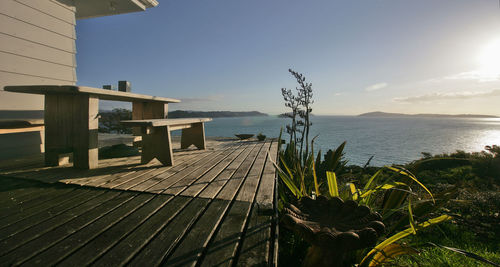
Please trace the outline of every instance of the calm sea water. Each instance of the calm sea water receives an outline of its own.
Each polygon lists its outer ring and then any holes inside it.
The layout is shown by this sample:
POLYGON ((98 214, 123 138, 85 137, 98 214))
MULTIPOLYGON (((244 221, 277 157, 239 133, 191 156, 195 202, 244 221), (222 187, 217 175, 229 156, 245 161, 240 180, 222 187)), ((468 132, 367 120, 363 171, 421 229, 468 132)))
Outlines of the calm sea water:
MULTIPOLYGON (((313 116, 310 137, 320 134, 315 142, 315 152, 320 149, 324 152, 339 145, 344 141, 347 141, 345 152, 350 164, 364 165, 369 158, 374 155, 371 165, 378 166, 389 164, 399 164, 406 163, 421 157, 421 152, 429 152, 433 154, 453 152, 457 150, 474 151, 482 151, 486 145, 500 145, 500 119, 472 119, 450 118, 372 118, 352 116, 313 116)), ((248 133, 257 134, 261 132, 268 137, 279 137, 280 128, 288 124, 289 120, 275 116, 261 117, 215 118, 212 122, 206 123, 206 136, 232 136, 239 133, 248 133)), ((284 134, 283 139, 288 140, 288 135, 284 134)))

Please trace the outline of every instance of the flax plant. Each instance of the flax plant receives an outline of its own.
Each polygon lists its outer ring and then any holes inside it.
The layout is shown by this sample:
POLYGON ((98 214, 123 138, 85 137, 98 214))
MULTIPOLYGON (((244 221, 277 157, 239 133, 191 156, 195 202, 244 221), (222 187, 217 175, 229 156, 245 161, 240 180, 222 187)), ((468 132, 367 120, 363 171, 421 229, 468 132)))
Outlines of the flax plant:
POLYGON ((290 124, 286 126, 286 130, 290 137, 289 144, 300 147, 298 154, 301 160, 307 161, 307 157, 309 154, 309 137, 310 127, 312 124, 310 120, 310 115, 312 111, 311 105, 315 102, 312 99, 313 94, 312 87, 312 83, 307 83, 304 75, 290 69, 287 71, 289 71, 296 80, 299 85, 300 86, 295 88, 296 93, 294 94, 291 89, 282 88, 281 90, 283 98, 285 102, 285 106, 291 109, 291 112, 285 113, 284 116, 289 118, 292 120, 290 124), (303 149, 305 143, 305 152, 303 149))
MULTIPOLYGON (((339 180, 336 172, 326 170, 322 173, 318 173, 316 166, 318 161, 315 162, 312 151, 308 156, 305 165, 297 165, 299 161, 294 161, 295 165, 289 166, 290 159, 285 158, 290 155, 290 145, 284 150, 279 152, 280 166, 274 163, 283 184, 288 190, 287 192, 280 191, 280 201, 292 201, 307 196, 311 197, 322 195, 329 197, 340 197, 344 200, 353 200, 365 205, 381 214, 385 222, 390 222, 386 233, 375 247, 359 252, 351 257, 362 266, 377 266, 386 264, 397 256, 415 253, 416 249, 396 242, 410 235, 414 235, 422 229, 452 219, 447 215, 441 215, 430 219, 431 214, 438 210, 446 201, 456 196, 456 192, 450 191, 439 194, 437 199, 412 173, 400 166, 386 166, 377 171, 362 188, 357 188, 354 183, 347 183, 339 187, 339 180), (418 185, 429 197, 419 200, 412 189, 412 185, 418 185), (291 199, 283 195, 290 194, 294 195, 291 199), (384 200, 380 201, 382 195, 384 200), (326 183, 326 188, 322 187, 326 183)), ((345 143, 330 154, 341 155, 345 143)), ((333 163, 341 161, 338 156, 329 165, 338 166, 333 163)))

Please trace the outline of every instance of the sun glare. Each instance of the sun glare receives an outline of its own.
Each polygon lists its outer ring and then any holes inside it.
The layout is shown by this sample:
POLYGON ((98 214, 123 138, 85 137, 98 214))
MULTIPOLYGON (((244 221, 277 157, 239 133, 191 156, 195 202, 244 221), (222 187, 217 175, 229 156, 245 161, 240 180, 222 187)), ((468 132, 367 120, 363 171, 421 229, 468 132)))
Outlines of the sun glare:
POLYGON ((495 79, 497 79, 500 74, 500 38, 484 46, 480 52, 478 59, 480 66, 480 74, 485 77, 489 77, 495 79))

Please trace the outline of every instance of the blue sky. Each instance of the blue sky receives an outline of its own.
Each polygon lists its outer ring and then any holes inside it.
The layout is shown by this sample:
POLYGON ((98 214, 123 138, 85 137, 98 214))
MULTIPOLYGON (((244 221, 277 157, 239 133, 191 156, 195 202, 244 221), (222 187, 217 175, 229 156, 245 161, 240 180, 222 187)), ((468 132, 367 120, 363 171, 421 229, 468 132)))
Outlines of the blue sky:
POLYGON ((377 110, 391 112, 416 113, 478 113, 500 115, 500 13, 499 2, 495 0, 388 1, 384 0, 362 1, 343 1, 321 0, 309 1, 287 0, 221 1, 174 1, 160 0, 158 6, 142 12, 77 21, 77 70, 78 84, 99 87, 105 84, 116 84, 118 80, 130 80, 133 92, 178 98, 184 102, 171 105, 170 109, 247 111, 256 110, 274 114, 286 111, 280 93, 282 87, 293 88, 297 85, 287 70, 291 68, 304 74, 313 85, 314 99, 313 112, 317 114, 337 114, 350 115, 377 110))

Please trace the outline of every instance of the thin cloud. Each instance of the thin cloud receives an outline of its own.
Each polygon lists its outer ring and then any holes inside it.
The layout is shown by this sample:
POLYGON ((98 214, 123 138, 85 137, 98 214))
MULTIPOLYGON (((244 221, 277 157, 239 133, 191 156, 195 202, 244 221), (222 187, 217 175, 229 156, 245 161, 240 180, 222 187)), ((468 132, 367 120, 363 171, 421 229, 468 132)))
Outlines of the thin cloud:
POLYGON ((439 101, 448 100, 456 100, 477 98, 481 98, 495 96, 500 96, 500 88, 495 90, 478 92, 463 92, 441 93, 436 93, 428 94, 417 96, 405 97, 401 97, 393 98, 393 101, 397 102, 408 103, 418 103, 439 101))
POLYGON ((489 82, 496 81, 500 80, 500 73, 491 71, 487 71, 475 70, 473 71, 469 71, 447 76, 442 79, 447 80, 475 80, 481 82, 489 82))
POLYGON ((380 83, 377 83, 369 86, 365 88, 365 91, 369 92, 379 90, 384 88, 388 86, 388 84, 384 82, 380 83))

